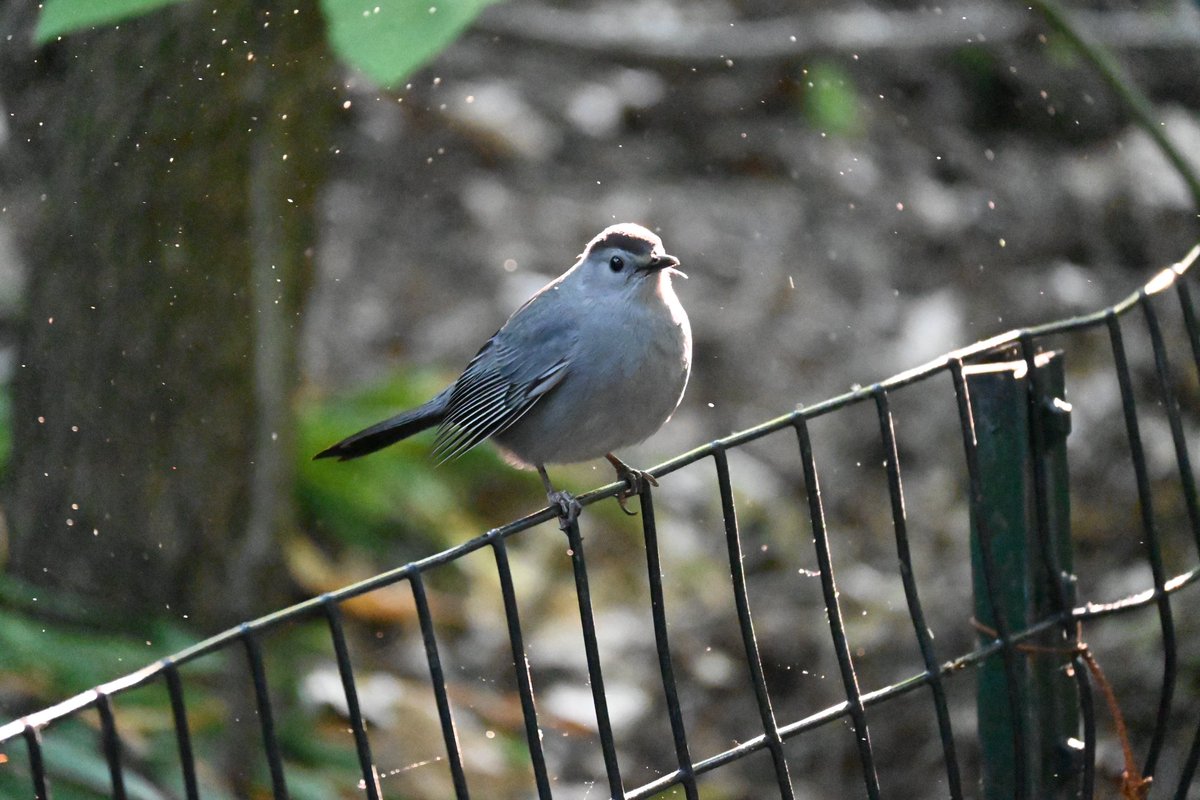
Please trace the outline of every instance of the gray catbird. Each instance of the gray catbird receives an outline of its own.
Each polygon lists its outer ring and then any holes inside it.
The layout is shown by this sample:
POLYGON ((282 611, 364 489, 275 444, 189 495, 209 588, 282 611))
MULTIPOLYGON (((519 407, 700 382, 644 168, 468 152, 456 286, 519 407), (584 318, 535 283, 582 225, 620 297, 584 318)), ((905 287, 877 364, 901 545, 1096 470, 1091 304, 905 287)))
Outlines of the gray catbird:
POLYGON ((544 467, 549 463, 573 463, 606 456, 627 486, 619 502, 640 491, 642 481, 653 477, 622 462, 611 451, 646 440, 668 420, 681 400, 690 372, 691 336, 688 318, 674 291, 671 277, 681 275, 678 259, 665 253, 660 238, 642 226, 627 223, 611 226, 593 238, 573 266, 526 301, 482 347, 455 382, 423 405, 371 426, 318 453, 314 458, 350 459, 365 455, 426 429, 438 426, 433 455, 444 461, 455 457, 491 437, 514 466, 537 468, 551 504, 558 507, 566 524, 578 515, 579 505, 569 493, 554 490, 544 467))

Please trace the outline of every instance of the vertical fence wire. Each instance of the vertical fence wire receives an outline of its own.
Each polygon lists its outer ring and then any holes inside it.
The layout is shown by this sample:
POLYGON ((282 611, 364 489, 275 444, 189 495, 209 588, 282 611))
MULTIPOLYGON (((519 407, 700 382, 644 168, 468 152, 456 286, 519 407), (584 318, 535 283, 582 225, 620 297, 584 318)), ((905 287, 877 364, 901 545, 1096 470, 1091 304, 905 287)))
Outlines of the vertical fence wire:
POLYGON ((801 415, 795 425, 802 462, 814 543, 828 622, 855 735, 864 782, 869 800, 879 800, 880 787, 871 746, 869 729, 845 629, 837 592, 816 464, 807 422, 801 415))
POLYGON ((1196 486, 1178 401, 1174 388, 1172 369, 1152 297, 1147 297, 1143 303, 1144 317, 1150 337, 1160 398, 1167 417, 1175 452, 1178 472, 1193 540, 1200 543, 1200 511, 1198 507, 1196 486))
POLYGON ((455 793, 456 800, 469 800, 469 793, 459 743, 450 705, 434 627, 422 576, 419 571, 414 571, 409 578, 410 587, 413 594, 433 689, 455 793))
POLYGON ((961 435, 963 440, 968 477, 969 504, 978 529, 978 537, 983 565, 986 598, 1000 643, 1007 700, 1013 722, 1012 731, 1014 758, 1014 782, 1017 800, 1025 800, 1028 786, 1027 767, 1023 755, 1026 751, 1026 734, 1019 690, 1019 665, 1009 626, 999 599, 999 588, 995 584, 996 571, 989 524, 983 505, 983 493, 975 430, 969 390, 965 378, 962 358, 952 358, 949 365, 957 402, 961 435))
POLYGON ((1177 280, 1176 285, 1177 296, 1181 307, 1185 329, 1189 340, 1193 363, 1198 377, 1200 377, 1200 325, 1198 325, 1189 287, 1185 280, 1177 280))
MULTIPOLYGON (((1176 284, 1177 295, 1181 308, 1185 330, 1187 334, 1196 378, 1200 380, 1200 325, 1198 325, 1189 287, 1186 281, 1180 279, 1176 284)), ((1200 724, 1198 724, 1184 762, 1179 784, 1175 796, 1176 800, 1185 800, 1192 783, 1197 767, 1200 762, 1200 724)), ((1195 544, 1198 554, 1200 554, 1200 538, 1195 538, 1195 544)), ((1195 487, 1194 480, 1189 483, 1194 494, 1195 487)))
POLYGON ((345 696, 358 760, 363 779, 363 784, 368 800, 380 800, 381 794, 378 776, 371 753, 369 741, 361 712, 357 690, 343 627, 340 609, 335 599, 326 594, 322 600, 322 606, 326 619, 345 696))
POLYGON ((908 540, 906 513, 897 441, 887 391, 876 385, 874 395, 882 439, 899 569, 912 624, 928 679, 943 752, 950 800, 962 800, 963 796, 961 776, 945 689, 937 656, 919 597, 908 540))
MULTIPOLYGON (((1076 652, 1071 661, 1071 672, 1075 683, 1080 725, 1082 729, 1082 749, 1078 750, 1072 747, 1067 747, 1063 755, 1070 760, 1068 767, 1079 775, 1078 791, 1076 796, 1081 800, 1093 800, 1094 792, 1096 753, 1096 722, 1090 673, 1081 653, 1076 652)), ((1075 743, 1063 743, 1069 745, 1075 743)))
POLYGON ((521 705, 526 737, 539 800, 551 800, 552 796, 541 738, 533 692, 531 673, 521 627, 514 583, 505 543, 501 537, 493 541, 493 553, 496 563, 508 630, 516 683, 521 705))
POLYGON ((569 521, 566 531, 576 588, 587 667, 597 721, 597 727, 611 799, 620 800, 625 797, 606 696, 582 540, 577 518, 569 521))
POLYGON ((26 746, 35 800, 50 800, 50 795, 42 751, 40 733, 33 725, 26 723, 23 727, 22 733, 26 746))
POLYGON ((1198 731, 1194 738, 1184 763, 1178 787, 1174 796, 1176 800, 1186 800, 1189 794, 1200 755, 1200 750, 1197 745, 1200 741, 1200 731, 1198 731))
MULTIPOLYGON (((1166 413, 1174 447, 1182 492, 1194 542, 1200 543, 1200 513, 1197 502, 1197 491, 1178 401, 1174 389, 1174 381, 1169 358, 1154 305, 1152 296, 1147 296, 1142 305, 1154 357, 1156 378, 1160 398, 1166 413)), ((1189 296, 1184 289, 1180 296, 1185 326, 1191 343, 1194 349, 1197 343, 1197 333, 1189 296)), ((1190 774, 1186 780, 1190 784, 1190 774)))
POLYGON ((263 741, 271 779, 274 800, 288 800, 288 794, 279 744, 275 728, 261 648, 254 630, 250 624, 244 624, 240 627, 241 637, 249 664, 263 741))
MULTIPOLYGON (((1174 448, 1180 483, 1193 540, 1200 543, 1200 510, 1197 503, 1197 492, 1178 402, 1174 389, 1172 371, 1152 295, 1147 295, 1141 304, 1150 337, 1159 395, 1166 414, 1174 448)), ((1163 729, 1162 736, 1165 740, 1166 719, 1159 719, 1158 723, 1163 729)), ((1178 650, 1173 640, 1169 649, 1173 653, 1178 650)), ((1193 329, 1189 338, 1194 342, 1196 333, 1193 329)), ((1175 630, 1172 624, 1170 637, 1175 638, 1175 630)), ((1172 674, 1171 681, 1173 685, 1177 675, 1172 674)), ((1185 313, 1185 327, 1189 321, 1185 313)), ((1189 304, 1185 304, 1183 308, 1188 309, 1189 304)))
POLYGON ((679 782, 683 786, 686 800, 699 800, 699 794, 688 744, 669 645, 663 586, 652 491, 649 481, 644 481, 639 499, 646 552, 648 578, 654 634, 668 715, 679 773, 679 782))
POLYGON ((1077 693, 1079 704, 1082 732, 1082 749, 1077 753, 1081 763, 1079 767, 1080 780, 1078 796, 1081 800, 1093 800, 1095 788, 1096 739, 1096 721, 1094 699, 1088 670, 1073 666, 1074 677, 1078 687, 1077 693))
POLYGON ((717 474, 736 611, 767 747, 771 755, 776 779, 783 800, 793 800, 795 796, 783 747, 783 740, 774 714, 752 621, 743 562, 743 555, 726 454, 723 448, 718 448, 712 453, 717 474))
POLYGON ((113 800, 126 800, 126 792, 121 759, 121 743, 116 728, 109 697, 106 693, 98 692, 95 705, 97 709, 101 723, 102 745, 110 776, 112 795, 113 800))
POLYGON ((1044 422, 1049 411, 1046 405, 1047 399, 1036 357, 1036 349, 1032 336, 1027 332, 1020 337, 1021 355, 1026 367, 1029 396, 1029 419, 1032 477, 1034 496, 1034 517, 1039 559, 1050 594, 1053 610, 1061 619, 1061 639, 1063 643, 1071 643, 1076 629, 1069 616, 1072 607, 1067 583, 1070 579, 1060 562, 1050 533, 1048 483, 1045 460, 1048 446, 1044 422))
POLYGON ((199 800, 194 757, 182 686, 176 663, 172 658, 163 659, 163 673, 171 707, 177 747, 179 756, 186 800, 199 800))
MULTIPOLYGON (((1155 725, 1143 768, 1143 775, 1150 778, 1153 774, 1165 739, 1167 723, 1170 715, 1176 675, 1177 661, 1173 616, 1169 596, 1164 590, 1166 580, 1148 470, 1140 430, 1132 381, 1119 319, 1115 313, 1110 312, 1106 319, 1122 403, 1127 436, 1135 478, 1147 560, 1151 570, 1163 644, 1162 679, 1155 725)), ((1139 302, 1145 307, 1146 299, 1144 294, 1139 302)))

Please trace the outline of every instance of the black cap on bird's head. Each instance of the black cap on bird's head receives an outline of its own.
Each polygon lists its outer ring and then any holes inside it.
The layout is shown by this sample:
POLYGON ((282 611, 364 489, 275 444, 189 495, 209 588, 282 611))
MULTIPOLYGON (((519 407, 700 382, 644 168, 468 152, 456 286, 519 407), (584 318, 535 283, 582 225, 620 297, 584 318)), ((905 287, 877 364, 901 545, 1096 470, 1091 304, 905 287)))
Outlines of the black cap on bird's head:
POLYGON ((594 251, 605 248, 621 249, 641 258, 648 256, 647 268, 653 270, 677 267, 680 262, 676 257, 665 253, 661 239, 651 231, 640 225, 633 223, 621 223, 606 228, 591 240, 581 255, 585 257, 594 251))

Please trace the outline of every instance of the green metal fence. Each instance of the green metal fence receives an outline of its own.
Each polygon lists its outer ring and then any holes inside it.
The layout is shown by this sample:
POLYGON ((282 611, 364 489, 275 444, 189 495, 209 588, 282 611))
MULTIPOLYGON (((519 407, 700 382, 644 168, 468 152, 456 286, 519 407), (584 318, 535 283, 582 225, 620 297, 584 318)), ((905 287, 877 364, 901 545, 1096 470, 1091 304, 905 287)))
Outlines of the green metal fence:
MULTIPOLYGON (((1197 566, 1170 576, 1164 564, 1164 547, 1187 548, 1200 564, 1200 513, 1191 458, 1199 426, 1200 328, 1188 286, 1200 246, 1127 299, 1093 314, 993 337, 877 383, 791 413, 700 447, 650 471, 661 480, 664 490, 645 485, 640 496, 653 640, 659 671, 654 680, 671 738, 672 763, 658 778, 644 784, 629 779, 629 757, 613 728, 581 525, 587 528, 588 512, 566 529, 602 771, 594 777, 611 798, 702 797, 705 781, 729 766, 765 752, 771 767, 762 776, 756 797, 799 796, 791 760, 793 742, 804 734, 845 719, 853 729, 861 784, 846 793, 883 797, 870 718, 902 695, 925 694, 933 706, 945 774, 938 795, 988 798, 1108 797, 1108 790, 1097 786, 1096 757, 1102 708, 1124 755, 1126 796, 1188 797, 1200 755, 1200 709, 1176 701, 1180 642, 1177 628, 1183 600, 1194 595, 1197 566), (803 481, 809 529, 796 533, 798 542, 811 538, 844 701, 795 718, 783 718, 765 669, 744 564, 746 559, 729 454, 759 439, 792 438, 803 481), (672 474, 693 464, 705 468, 719 502, 736 623, 759 722, 733 745, 716 753, 696 751, 686 689, 677 678, 678 646, 671 643, 660 554, 655 491, 666 491, 672 474), (886 686, 861 686, 855 661, 860 657, 846 629, 810 424, 857 406, 873 407, 883 456, 897 567, 924 670, 886 686), (1078 600, 1072 553, 1067 447, 1071 424, 1064 365, 1076 336, 1103 335, 1119 392, 1119 415, 1129 459, 1119 467, 1133 474, 1140 528, 1128 534, 1136 539, 1150 574, 1150 584, 1119 598, 1078 600), (939 651, 921 599, 938 590, 914 568, 893 399, 911 386, 926 391, 953 390, 970 508, 977 648, 955 656, 939 651), (1119 716, 1120 706, 1098 666, 1086 636, 1104 617, 1145 614, 1159 630, 1160 659, 1139 666, 1159 701, 1147 741, 1131 741, 1119 716), (976 670, 980 792, 963 777, 964 734, 957 729, 946 687, 969 670, 976 670), (1152 479, 1143 427, 1149 413, 1174 455, 1174 490, 1182 497, 1183 515, 1164 517, 1157 505, 1162 480, 1152 479), (1149 371, 1131 368, 1126 337, 1132 326, 1143 332, 1151 357, 1149 371), (1165 751, 1175 748, 1179 763, 1172 785, 1151 784, 1165 751), (1164 336, 1159 312, 1173 302, 1183 337, 1164 336), (1182 718, 1194 733, 1187 742, 1169 741, 1168 730, 1182 718)), ((355 677, 355 661, 344 629, 342 604, 392 585, 408 584, 415 607, 445 751, 444 763, 456 798, 488 797, 488 786, 468 785, 470 752, 460 745, 437 626, 425 578, 472 553, 490 551, 493 557, 511 646, 512 688, 518 693, 530 773, 528 796, 554 798, 556 768, 545 746, 508 543, 556 518, 549 508, 488 532, 461 545, 233 628, 145 668, 0 727, 0 744, 12 770, 22 770, 31 796, 50 799, 55 775, 43 757, 43 741, 70 717, 95 718, 99 748, 109 766, 111 797, 128 798, 127 775, 133 767, 113 709, 136 687, 161 686, 172 709, 183 797, 201 798, 181 666, 240 649, 255 701, 271 792, 279 800, 288 797, 289 758, 277 735, 270 682, 264 664, 265 635, 302 618, 323 620, 344 689, 348 722, 362 776, 361 794, 413 797, 405 790, 384 792, 355 677), (26 757, 19 759, 15 743, 23 741, 26 757)), ((610 484, 578 498, 585 507, 614 497, 621 487, 610 484)))

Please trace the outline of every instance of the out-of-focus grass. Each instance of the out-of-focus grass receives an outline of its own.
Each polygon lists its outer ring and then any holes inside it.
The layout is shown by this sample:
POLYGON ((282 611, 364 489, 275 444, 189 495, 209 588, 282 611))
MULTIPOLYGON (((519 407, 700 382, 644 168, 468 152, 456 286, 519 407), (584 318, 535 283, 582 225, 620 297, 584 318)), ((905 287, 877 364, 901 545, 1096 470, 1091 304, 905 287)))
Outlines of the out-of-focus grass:
POLYGON ((2 575, 0 594, 11 611, 0 616, 0 649, 4 654, 3 669, 0 673, 0 686, 6 694, 13 691, 60 699, 88 689, 98 682, 117 677, 195 642, 194 636, 176 625, 161 622, 151 623, 152 635, 139 639, 98 629, 92 626, 77 627, 59 622, 50 623, 12 610, 9 600, 16 593, 30 597, 28 588, 22 592, 17 581, 2 575))
MULTIPOLYGON (((194 642, 196 637, 174 623, 151 623, 152 635, 139 638, 101 629, 89 623, 47 622, 34 616, 28 606, 35 605, 32 590, 7 576, 0 579, 0 595, 9 611, 0 616, 0 652, 4 652, 3 669, 0 673, 0 700, 3 704, 3 721, 71 697, 97 684, 124 675, 194 642)), ((108 768, 98 743, 98 719, 95 712, 83 712, 74 719, 52 726, 44 735, 44 759, 53 776, 54 797, 69 799, 110 796, 108 768)), ((137 757, 145 756, 147 765, 155 762, 153 754, 168 751, 163 734, 171 728, 171 711, 165 690, 156 694, 138 689, 115 702, 117 724, 122 734, 139 743, 137 757)), ((17 739, 4 747, 8 762, 0 767, 0 797, 28 796, 30 786, 24 745, 17 739)), ((131 798, 157 798, 162 796, 135 766, 126 776, 126 787, 131 798)), ((221 662, 209 658, 196 673, 205 681, 221 662)), ((210 702, 197 696, 195 710, 202 719, 210 702)))

